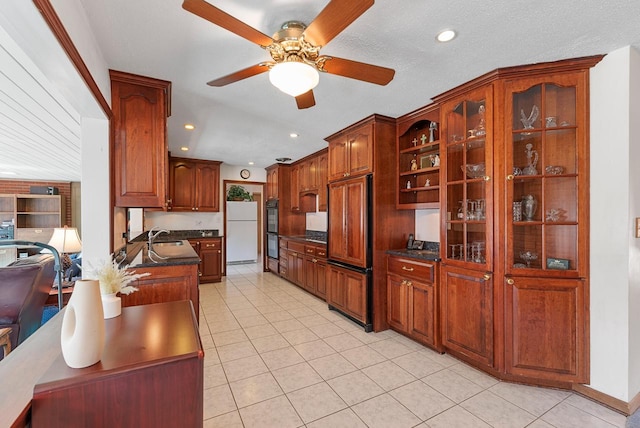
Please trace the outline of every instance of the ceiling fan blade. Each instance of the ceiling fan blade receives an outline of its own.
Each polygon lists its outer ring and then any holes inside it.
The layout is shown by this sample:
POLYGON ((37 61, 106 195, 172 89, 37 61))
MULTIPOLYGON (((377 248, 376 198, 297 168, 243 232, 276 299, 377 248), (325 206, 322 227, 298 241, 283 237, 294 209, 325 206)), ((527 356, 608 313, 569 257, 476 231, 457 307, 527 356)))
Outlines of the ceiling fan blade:
POLYGON ((206 84, 212 86, 219 87, 223 86, 260 74, 269 70, 268 63, 262 63, 240 70, 228 75, 211 81, 206 84))
POLYGON ((315 106, 315 100, 313 92, 313 90, 310 90, 296 97, 295 97, 298 109, 304 109, 315 106))
POLYGON ((335 57, 323 57, 328 59, 323 64, 323 70, 329 73, 359 80, 384 86, 392 80, 395 74, 395 70, 387 68, 359 62, 335 57))
POLYGON ((203 0, 184 0, 182 7, 186 10, 223 28, 261 46, 268 46, 274 42, 272 38, 264 34, 234 17, 219 9, 203 0))
POLYGON ((315 19, 309 25, 305 30, 303 34, 306 40, 315 46, 324 46, 335 37, 374 4, 374 0, 331 0, 315 19))

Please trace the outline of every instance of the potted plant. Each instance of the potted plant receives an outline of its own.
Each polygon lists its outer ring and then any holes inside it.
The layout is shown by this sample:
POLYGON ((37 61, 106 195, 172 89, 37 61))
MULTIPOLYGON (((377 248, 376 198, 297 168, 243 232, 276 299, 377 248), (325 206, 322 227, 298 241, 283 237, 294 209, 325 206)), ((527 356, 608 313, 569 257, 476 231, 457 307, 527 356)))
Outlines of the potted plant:
POLYGON ((242 201, 247 200, 251 201, 252 197, 250 193, 242 186, 238 185, 231 185, 227 192, 227 201, 242 201))
POLYGON ((105 319, 111 318, 120 315, 121 311, 121 300, 117 293, 126 295, 139 290, 129 284, 138 279, 150 275, 150 273, 137 274, 133 271, 128 270, 128 265, 120 266, 113 258, 110 262, 105 262, 99 267, 93 270, 93 274, 99 281, 100 288, 105 319))

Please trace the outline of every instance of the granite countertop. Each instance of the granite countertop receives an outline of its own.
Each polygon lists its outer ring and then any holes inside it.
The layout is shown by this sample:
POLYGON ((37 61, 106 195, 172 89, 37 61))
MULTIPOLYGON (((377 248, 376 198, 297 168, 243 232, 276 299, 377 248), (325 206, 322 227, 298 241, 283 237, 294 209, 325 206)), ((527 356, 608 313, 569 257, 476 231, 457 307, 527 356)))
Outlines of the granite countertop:
MULTIPOLYGON (((170 230, 169 233, 163 233, 157 236, 154 242, 164 242, 171 241, 188 239, 209 238, 222 237, 217 229, 212 230, 170 230)), ((146 242, 148 238, 148 230, 134 238, 131 242, 146 242)))
POLYGON ((285 238, 302 241, 327 245, 327 232, 321 231, 307 230, 304 235, 281 235, 282 238, 285 238))
POLYGON ((387 254, 416 259, 420 260, 437 261, 441 261, 439 243, 437 242, 426 241, 424 244, 424 249, 420 250, 398 249, 392 249, 387 251, 387 254))

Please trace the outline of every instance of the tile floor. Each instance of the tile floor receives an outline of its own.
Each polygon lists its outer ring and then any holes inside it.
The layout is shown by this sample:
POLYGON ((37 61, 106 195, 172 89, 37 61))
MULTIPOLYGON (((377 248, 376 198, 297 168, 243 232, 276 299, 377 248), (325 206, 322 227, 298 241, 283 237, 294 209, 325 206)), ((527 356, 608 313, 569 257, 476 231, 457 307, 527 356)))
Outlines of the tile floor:
POLYGON ((337 313, 328 310, 326 303, 272 274, 262 272, 262 266, 255 265, 230 265, 222 283, 201 285, 200 331, 205 352, 204 387, 204 427, 318 428, 323 427, 419 427, 423 428, 482 427, 580 427, 625 427, 626 417, 571 392, 524 386, 501 382, 449 356, 439 354, 390 330, 380 333, 366 333, 358 326, 337 313))

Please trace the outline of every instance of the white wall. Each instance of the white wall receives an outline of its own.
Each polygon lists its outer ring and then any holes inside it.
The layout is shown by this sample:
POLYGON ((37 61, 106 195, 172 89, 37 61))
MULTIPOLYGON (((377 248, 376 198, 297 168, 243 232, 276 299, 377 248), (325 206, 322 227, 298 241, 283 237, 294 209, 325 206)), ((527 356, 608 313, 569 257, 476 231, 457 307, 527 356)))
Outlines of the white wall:
POLYGON ((440 242, 440 213, 438 209, 425 209, 423 210, 415 210, 415 239, 425 241, 440 242))
POLYGON ((638 240, 632 237, 634 217, 640 215, 639 202, 634 202, 640 192, 637 169, 638 149, 631 144, 631 131, 636 141, 640 133, 637 125, 639 72, 637 52, 628 47, 609 53, 591 72, 590 99, 591 119, 591 152, 590 271, 591 355, 591 388, 628 402, 639 390, 640 351, 638 343, 638 320, 640 309, 640 301, 638 297, 638 240), (633 123, 630 100, 634 98, 635 123, 633 123), (631 72, 631 60, 633 56, 635 77, 631 72), (630 328, 632 318, 637 322, 632 332, 630 328), (635 93, 630 94, 632 77, 635 93), (636 297, 635 302, 629 298, 632 294, 636 297))

